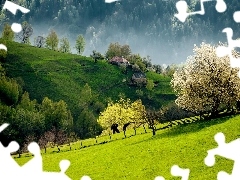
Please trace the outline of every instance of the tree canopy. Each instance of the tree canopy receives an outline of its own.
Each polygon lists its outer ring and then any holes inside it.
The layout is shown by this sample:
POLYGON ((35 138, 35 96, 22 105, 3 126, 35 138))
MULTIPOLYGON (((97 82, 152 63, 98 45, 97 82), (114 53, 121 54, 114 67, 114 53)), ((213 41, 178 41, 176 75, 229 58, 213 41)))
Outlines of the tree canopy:
POLYGON ((118 124, 121 128, 125 124, 129 123, 133 123, 136 125, 140 123, 144 123, 145 121, 145 117, 146 113, 145 106, 143 105, 141 100, 137 100, 133 102, 132 103, 130 99, 126 99, 120 98, 120 100, 116 102, 115 103, 111 101, 109 102, 107 107, 104 111, 100 113, 100 115, 98 119, 98 123, 104 128, 106 129, 110 128, 112 124, 118 124))
MULTIPOLYGON (((202 43, 199 48, 196 44, 193 50, 194 55, 188 57, 186 64, 181 68, 178 69, 174 74, 171 83, 178 97, 175 103, 182 108, 193 112, 202 114, 207 113, 212 115, 216 115, 222 108, 226 107, 230 109, 236 105, 236 101, 240 99, 240 95, 239 91, 240 85, 240 79, 237 74, 238 70, 239 69, 230 67, 230 61, 228 56, 222 57, 218 57, 216 53, 216 46, 212 46, 209 44, 202 43)), ((236 51, 234 51, 234 56, 239 57, 236 51)))
POLYGON ((59 39, 57 33, 53 30, 51 30, 51 31, 46 38, 46 47, 52 50, 56 50, 58 49, 59 39))
POLYGON ((77 35, 79 36, 77 37, 75 47, 77 51, 77 53, 81 55, 84 51, 85 47, 85 43, 86 45, 85 40, 83 36, 84 35, 79 34, 81 35, 77 35))

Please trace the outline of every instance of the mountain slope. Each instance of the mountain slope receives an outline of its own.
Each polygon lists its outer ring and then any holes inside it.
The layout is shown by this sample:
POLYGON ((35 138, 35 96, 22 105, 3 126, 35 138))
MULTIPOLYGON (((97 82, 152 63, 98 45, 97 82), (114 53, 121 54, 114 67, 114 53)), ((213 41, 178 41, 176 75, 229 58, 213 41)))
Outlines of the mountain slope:
MULTIPOLYGON (((167 179, 178 179, 181 177, 173 177, 170 173, 171 167, 174 165, 178 165, 182 168, 190 168, 190 174, 189 179, 198 180, 217 179, 217 173, 222 170, 223 170, 231 174, 233 162, 217 156, 215 165, 212 167, 208 167, 204 164, 204 160, 207 155, 207 151, 217 147, 217 144, 214 139, 215 134, 219 132, 223 132, 226 138, 226 142, 229 142, 239 137, 240 125, 239 116, 226 117, 217 119, 213 119, 206 122, 198 122, 190 124, 177 126, 170 129, 157 131, 157 135, 153 137, 151 133, 134 136, 123 140, 117 140, 106 144, 93 146, 79 150, 80 143, 75 144, 76 150, 59 153, 51 153, 43 154, 43 159, 44 169, 48 171, 59 171, 58 163, 63 159, 67 159, 71 161, 71 165, 67 172, 67 175, 74 180, 80 179, 84 175, 88 175, 93 179, 98 180, 103 179, 107 180, 118 179, 135 180, 140 179, 147 180, 151 180, 158 176, 163 176, 167 179)), ((30 158, 25 156, 24 158, 16 159, 20 164, 26 163, 30 158)))
MULTIPOLYGON (((129 86, 127 83, 133 73, 130 68, 127 74, 122 73, 120 69, 116 66, 108 64, 106 61, 98 61, 96 64, 91 58, 77 55, 61 53, 45 49, 40 49, 35 47, 13 42, 7 42, 8 51, 8 55, 3 65, 6 69, 8 77, 13 77, 18 79, 22 79, 24 83, 23 87, 25 91, 29 92, 31 99, 37 99, 40 103, 43 98, 47 96, 55 101, 62 99, 67 103, 74 115, 81 98, 78 96, 86 83, 91 87, 92 93, 96 95, 96 99, 101 102, 106 103, 108 98, 117 99, 120 93, 124 93, 129 98, 133 100, 139 98, 136 93, 137 87, 129 86)), ((163 77, 162 75, 148 72, 147 75, 148 78, 158 82, 158 86, 154 88, 150 94, 146 88, 142 87, 141 89, 145 94, 142 98, 143 102, 148 106, 154 108, 159 108, 169 102, 174 100, 175 96, 169 84, 171 78, 167 77, 163 77), (151 94, 151 98, 146 97, 151 94)))

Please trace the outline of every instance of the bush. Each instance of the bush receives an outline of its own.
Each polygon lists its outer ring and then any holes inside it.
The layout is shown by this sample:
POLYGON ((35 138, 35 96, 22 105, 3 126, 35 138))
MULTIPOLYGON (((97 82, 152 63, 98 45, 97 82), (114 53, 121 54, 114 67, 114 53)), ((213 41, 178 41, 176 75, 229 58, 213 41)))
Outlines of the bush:
POLYGON ((196 115, 194 114, 189 111, 184 110, 179 107, 174 103, 170 103, 170 104, 160 109, 160 117, 161 115, 160 121, 165 122, 170 122, 174 120, 178 120, 194 116, 196 115))
POLYGON ((17 103, 19 98, 19 86, 15 80, 13 79, 8 79, 4 77, 1 77, 0 82, 0 99, 8 105, 13 105, 17 103))

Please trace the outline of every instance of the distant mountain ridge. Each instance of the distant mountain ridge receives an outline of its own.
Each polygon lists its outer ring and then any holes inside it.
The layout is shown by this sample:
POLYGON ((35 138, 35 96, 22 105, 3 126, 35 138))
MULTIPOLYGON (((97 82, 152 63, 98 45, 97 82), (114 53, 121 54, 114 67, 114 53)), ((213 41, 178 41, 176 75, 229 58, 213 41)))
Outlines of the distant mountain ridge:
MULTIPOLYGON (((210 43, 216 43, 219 41, 226 41, 226 36, 221 31, 226 27, 230 27, 234 29, 234 37, 240 37, 240 32, 236 31, 240 26, 233 21, 233 14, 240 6, 237 0, 227 1, 227 11, 220 14, 215 10, 216 1, 204 2, 205 11, 205 15, 188 16, 186 23, 182 23, 173 16, 177 11, 175 6, 176 0, 170 0, 166 1, 160 0, 123 0, 112 3, 104 3, 104 0, 71 0, 67 1, 53 0, 22 0, 20 4, 32 11, 25 15, 19 13, 15 16, 8 12, 4 13, 7 16, 0 21, 5 22, 21 21, 26 20, 34 26, 34 34, 32 38, 43 34, 47 34, 51 28, 56 30, 60 36, 67 36, 70 40, 73 47, 77 34, 83 34, 87 41, 87 49, 83 55, 89 55, 93 49, 104 53, 111 42, 119 42, 123 44, 129 44, 132 48, 134 52, 139 53, 144 56, 149 55, 151 56, 155 64, 164 64, 179 63, 186 60, 186 57, 192 54, 193 44, 199 44, 203 41, 210 43)), ((200 10, 200 6, 199 1, 192 1, 188 0, 189 8, 193 11, 200 10)))

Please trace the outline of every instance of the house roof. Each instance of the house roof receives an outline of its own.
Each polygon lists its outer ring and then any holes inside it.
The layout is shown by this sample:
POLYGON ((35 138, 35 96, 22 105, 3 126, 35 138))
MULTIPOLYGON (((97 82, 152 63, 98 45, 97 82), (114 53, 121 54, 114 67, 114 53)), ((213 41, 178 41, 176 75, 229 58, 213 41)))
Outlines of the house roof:
POLYGON ((146 78, 146 75, 144 73, 140 72, 139 73, 135 73, 132 75, 136 78, 146 78))
POLYGON ((114 57, 109 61, 112 62, 124 63, 128 63, 128 62, 125 58, 116 56, 114 57))

